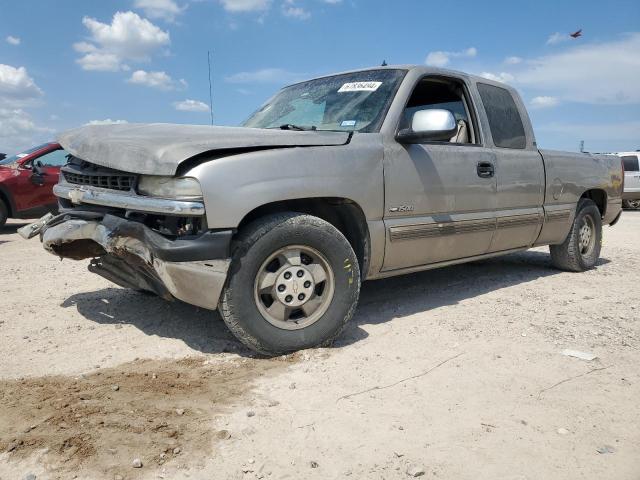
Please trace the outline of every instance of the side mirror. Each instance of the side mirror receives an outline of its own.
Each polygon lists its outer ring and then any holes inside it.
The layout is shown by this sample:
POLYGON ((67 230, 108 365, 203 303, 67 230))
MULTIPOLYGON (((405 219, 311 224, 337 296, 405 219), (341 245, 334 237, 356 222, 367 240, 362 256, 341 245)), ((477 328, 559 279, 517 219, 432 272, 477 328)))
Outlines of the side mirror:
POLYGON ((33 170, 34 174, 38 174, 41 175, 45 173, 43 169, 43 165, 41 161, 39 160, 37 160, 33 162, 32 167, 32 172, 33 170))
POLYGON ((408 144, 419 143, 426 141, 447 141, 457 133, 458 126, 454 116, 449 110, 442 109, 418 110, 413 114, 411 127, 406 129, 400 130, 396 136, 396 140, 400 143, 408 144))
POLYGON ((31 180, 32 183, 37 186, 41 186, 45 184, 44 178, 45 174, 42 162, 38 160, 33 162, 31 180))

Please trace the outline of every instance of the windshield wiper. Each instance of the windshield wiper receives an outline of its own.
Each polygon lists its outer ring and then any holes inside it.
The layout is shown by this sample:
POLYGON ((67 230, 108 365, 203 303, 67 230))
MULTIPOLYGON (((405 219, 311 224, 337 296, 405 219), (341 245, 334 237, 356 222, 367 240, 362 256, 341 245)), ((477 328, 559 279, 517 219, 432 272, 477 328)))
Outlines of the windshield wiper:
POLYGON ((282 130, 286 130, 307 131, 316 131, 317 127, 315 126, 305 127, 293 124, 284 124, 279 127, 282 130))

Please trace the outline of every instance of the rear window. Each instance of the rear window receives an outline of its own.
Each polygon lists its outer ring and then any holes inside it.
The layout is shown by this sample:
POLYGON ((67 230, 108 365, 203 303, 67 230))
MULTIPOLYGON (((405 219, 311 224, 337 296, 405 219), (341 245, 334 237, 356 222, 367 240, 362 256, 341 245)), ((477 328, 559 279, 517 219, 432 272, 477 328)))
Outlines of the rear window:
POLYGON ((511 94, 508 90, 491 85, 479 83, 477 86, 485 109, 494 143, 495 147, 518 149, 524 149, 526 146, 526 141, 524 127, 519 112, 511 94))
POLYGON ((622 157, 621 157, 623 162, 625 171, 638 171, 640 170, 639 165, 639 161, 637 156, 624 156, 622 157))

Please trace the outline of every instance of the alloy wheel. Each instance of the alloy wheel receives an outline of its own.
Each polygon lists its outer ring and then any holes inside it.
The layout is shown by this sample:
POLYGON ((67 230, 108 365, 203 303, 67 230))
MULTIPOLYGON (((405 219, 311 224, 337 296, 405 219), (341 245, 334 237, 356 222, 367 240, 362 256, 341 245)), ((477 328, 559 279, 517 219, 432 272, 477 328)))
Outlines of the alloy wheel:
POLYGON ((582 223, 579 230, 579 246, 581 255, 586 256, 590 254, 594 250, 596 238, 595 233, 595 223, 590 215, 585 215, 583 218, 582 223))
POLYGON ((254 288, 255 301, 259 311, 268 322, 277 327, 288 330, 296 330, 308 327, 320 319, 327 310, 334 295, 335 284, 333 271, 326 258, 319 251, 307 246, 294 245, 282 248, 270 255, 261 266, 256 277, 254 288))

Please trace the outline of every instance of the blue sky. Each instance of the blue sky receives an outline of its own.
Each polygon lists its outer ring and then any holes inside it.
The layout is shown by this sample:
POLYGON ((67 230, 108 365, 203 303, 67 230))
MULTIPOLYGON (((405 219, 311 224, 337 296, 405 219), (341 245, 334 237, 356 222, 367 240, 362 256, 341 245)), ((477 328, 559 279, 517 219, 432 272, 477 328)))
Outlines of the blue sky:
POLYGON ((0 0, 0 151, 11 152, 54 137, 57 132, 93 121, 208 123, 207 49, 213 52, 214 114, 216 124, 237 125, 278 88, 295 80, 338 71, 381 64, 426 63, 502 79, 518 88, 530 109, 540 147, 577 150, 581 139, 589 151, 620 151, 640 148, 640 1, 553 1, 435 2, 424 0, 124 0, 113 1, 49 0, 0 0), (567 34, 582 27, 584 36, 574 41, 567 34))

